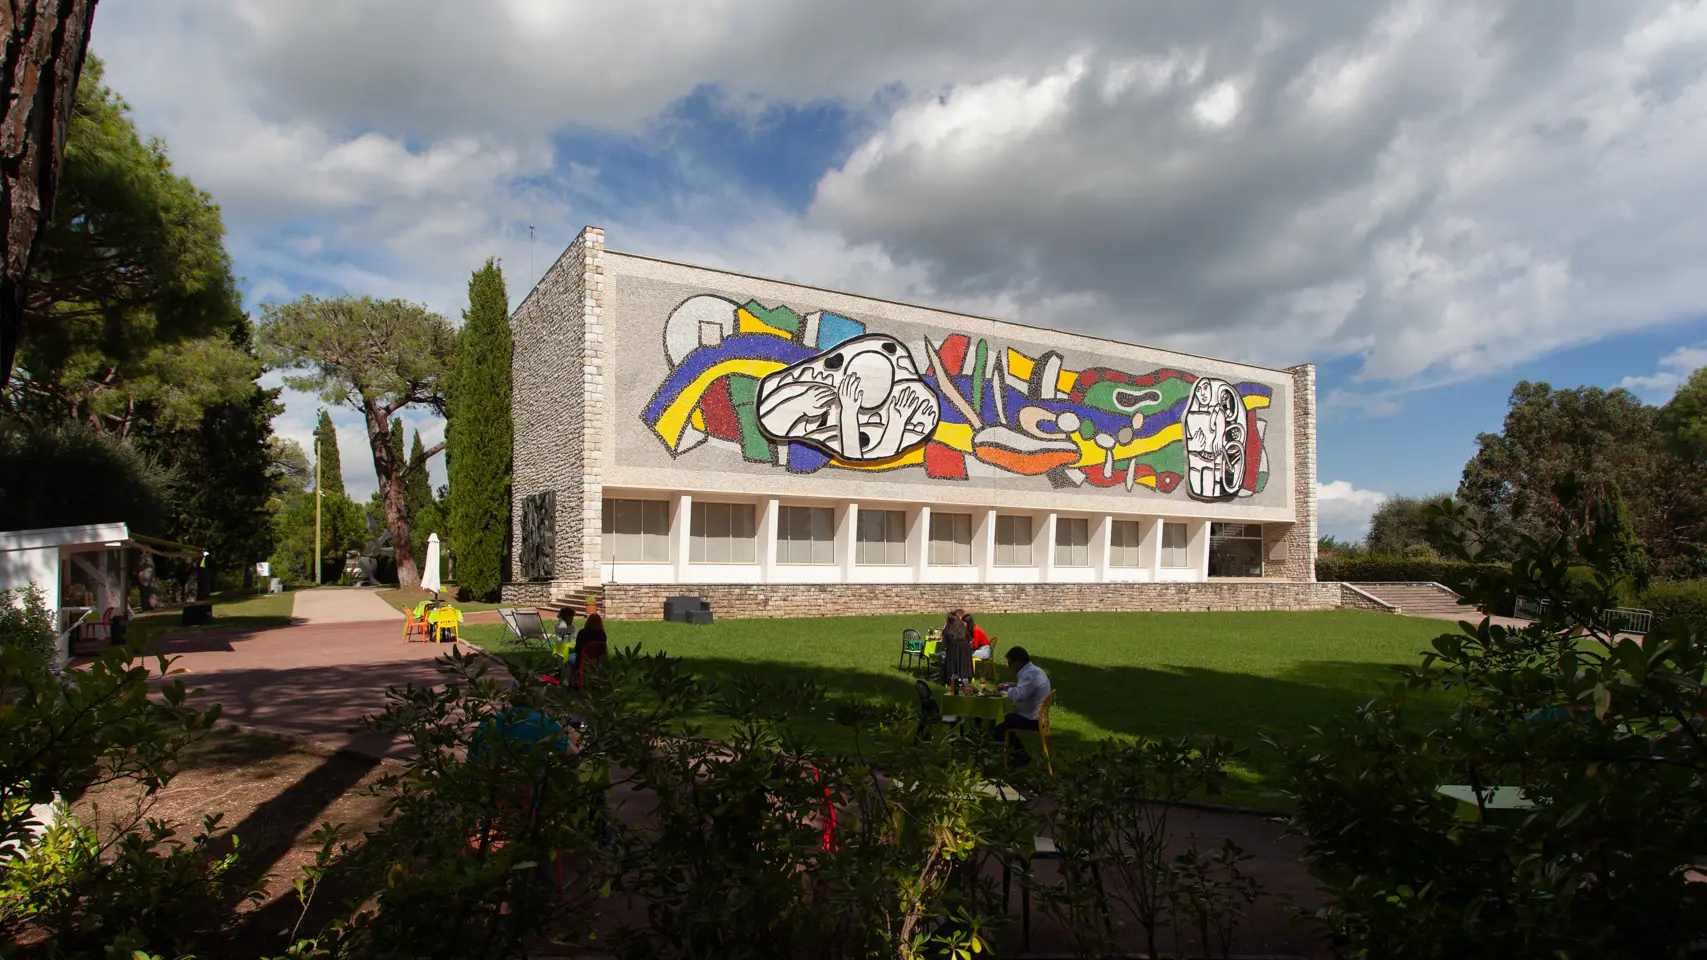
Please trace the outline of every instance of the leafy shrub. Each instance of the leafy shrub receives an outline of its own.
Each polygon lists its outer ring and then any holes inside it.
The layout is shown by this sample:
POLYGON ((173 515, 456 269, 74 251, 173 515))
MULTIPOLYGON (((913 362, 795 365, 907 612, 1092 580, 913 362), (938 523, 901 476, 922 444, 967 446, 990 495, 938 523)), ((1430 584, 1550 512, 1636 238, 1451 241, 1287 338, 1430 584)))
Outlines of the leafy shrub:
POLYGON ((1387 556, 1363 556, 1339 558, 1319 558, 1316 564, 1316 576, 1319 581, 1330 582, 1435 582, 1455 589, 1477 572, 1477 566, 1457 561, 1387 556))
POLYGON ((1640 595, 1638 602, 1640 606, 1654 612, 1656 619, 1664 621, 1673 620, 1689 625, 1698 632, 1707 632, 1707 580, 1691 580, 1655 583, 1640 595))
MULTIPOLYGON (((1464 594, 1486 608, 1497 608, 1516 594, 1550 601, 1541 620, 1516 630, 1484 623, 1441 634, 1418 666, 1355 716, 1323 724, 1306 744, 1285 745, 1297 807, 1292 826, 1306 838, 1306 861, 1330 901, 1307 915, 1325 924, 1340 956, 1421 958, 1591 956, 1619 960, 1696 957, 1707 938, 1707 886, 1686 879, 1707 843, 1707 744, 1700 736, 1700 718, 1707 714, 1707 637, 1676 617, 1639 641, 1614 637, 1601 623, 1601 611, 1616 604, 1623 549, 1614 531, 1592 530, 1580 537, 1514 538, 1510 568, 1480 567, 1464 594), (1518 787, 1530 807, 1503 817, 1478 803, 1467 819, 1436 788, 1449 784, 1518 787), (1455 697, 1460 703, 1444 721, 1422 721, 1405 706, 1414 694, 1455 697), (1582 564, 1594 571, 1590 579, 1570 569, 1582 564)), ((1473 526, 1474 521, 1447 506, 1437 511, 1442 521, 1473 526)), ((1460 561, 1482 559, 1474 549, 1460 548, 1460 561)), ((1485 542, 1471 530, 1461 543, 1485 542)))
POLYGON ((123 517, 132 529, 159 534, 166 532, 171 517, 178 475, 126 441, 81 422, 39 427, 0 422, 0 462, 7 466, 0 474, 0 531, 112 522, 115 517, 123 517))
POLYGON ((142 805, 175 775, 180 749, 215 723, 219 708, 199 712, 185 705, 189 692, 176 677, 157 687, 149 679, 175 672, 163 656, 146 665, 124 647, 110 649, 86 667, 57 676, 41 670, 32 652, 0 646, 0 687, 7 695, 0 713, 0 849, 19 850, 22 855, 0 859, 0 942, 17 942, 26 932, 41 945, 42 956, 129 956, 151 944, 170 943, 185 933, 184 919, 209 905, 209 887, 230 863, 228 855, 212 856, 208 845, 217 820, 208 821, 188 843, 178 840, 176 826, 144 818, 142 805), (135 816, 109 830, 104 838, 66 816, 39 838, 31 831, 32 805, 75 801, 93 786, 121 781, 144 787, 135 816))
POLYGON ((48 610, 41 590, 32 584, 22 589, 0 591, 0 649, 16 650, 25 658, 24 662, 40 669, 51 664, 56 654, 57 638, 53 616, 48 610))

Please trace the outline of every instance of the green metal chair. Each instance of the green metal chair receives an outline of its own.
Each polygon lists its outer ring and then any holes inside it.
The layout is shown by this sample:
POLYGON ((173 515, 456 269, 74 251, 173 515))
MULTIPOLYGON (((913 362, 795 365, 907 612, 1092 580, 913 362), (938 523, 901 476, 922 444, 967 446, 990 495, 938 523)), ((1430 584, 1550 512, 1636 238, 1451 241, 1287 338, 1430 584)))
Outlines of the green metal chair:
POLYGON ((903 643, 900 661, 897 667, 904 669, 909 665, 909 661, 918 662, 924 658, 925 642, 921 634, 915 629, 908 628, 903 631, 903 643))

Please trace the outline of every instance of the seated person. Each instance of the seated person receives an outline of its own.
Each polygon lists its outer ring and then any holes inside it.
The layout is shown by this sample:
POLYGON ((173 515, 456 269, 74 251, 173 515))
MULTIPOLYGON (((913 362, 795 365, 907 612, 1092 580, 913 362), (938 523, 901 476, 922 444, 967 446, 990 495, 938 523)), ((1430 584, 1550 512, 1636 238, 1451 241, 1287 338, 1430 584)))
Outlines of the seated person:
POLYGON ((566 640, 572 638, 574 631, 575 610, 567 606, 559 609, 555 629, 558 638, 566 640))
POLYGON ((976 659, 987 659, 991 656, 992 648, 990 639, 987 633, 975 623, 975 619, 971 615, 967 615, 963 621, 966 627, 970 632, 972 648, 972 657, 976 659))
MULTIPOLYGON (((1041 668, 1031 662, 1028 652, 1021 646, 1013 646, 1006 653, 1006 663, 1017 677, 1017 683, 999 683, 998 687, 1013 703, 1013 709, 992 731, 997 740, 1004 740, 1008 731, 1039 731, 1038 715, 1043 701, 1051 691, 1050 680, 1041 668)), ((1021 737, 1013 737, 1012 742, 1012 763, 1016 766, 1023 766, 1031 760, 1021 737)))

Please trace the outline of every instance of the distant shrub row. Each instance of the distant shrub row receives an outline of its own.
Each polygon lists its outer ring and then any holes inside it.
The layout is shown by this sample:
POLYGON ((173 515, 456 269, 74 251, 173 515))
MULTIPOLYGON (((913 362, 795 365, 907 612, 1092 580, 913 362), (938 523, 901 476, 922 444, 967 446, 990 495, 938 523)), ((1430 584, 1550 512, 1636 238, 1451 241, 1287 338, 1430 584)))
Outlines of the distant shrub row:
POLYGON ((1707 580, 1696 580, 1655 583, 1642 593, 1638 601, 1640 606, 1653 611, 1658 619, 1666 620, 1680 618, 1695 625, 1700 630, 1707 631, 1707 580))
POLYGON ((1475 569, 1477 565, 1434 559, 1419 559, 1391 556, 1368 556, 1348 558, 1319 558, 1316 564, 1317 581, 1372 582, 1435 582, 1452 588, 1467 579, 1475 569))

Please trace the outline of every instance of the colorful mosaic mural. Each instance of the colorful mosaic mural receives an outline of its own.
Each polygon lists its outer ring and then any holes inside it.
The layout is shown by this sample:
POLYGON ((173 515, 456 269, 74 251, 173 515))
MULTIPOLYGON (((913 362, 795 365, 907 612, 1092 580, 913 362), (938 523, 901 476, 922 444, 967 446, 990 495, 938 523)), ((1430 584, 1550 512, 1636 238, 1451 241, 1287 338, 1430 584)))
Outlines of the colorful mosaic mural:
POLYGON ((982 474, 1039 477, 1057 487, 1087 487, 1186 495, 1203 501, 1227 501, 1261 492, 1270 478, 1264 412, 1272 402, 1272 388, 1258 383, 1235 383, 1171 368, 1129 371, 1095 365, 1073 370, 1057 351, 1036 353, 958 333, 910 344, 845 317, 700 294, 679 304, 664 326, 663 347, 671 370, 642 411, 642 419, 676 458, 710 444, 736 449, 748 462, 770 464, 791 472, 919 470, 930 479, 954 481, 982 474))

